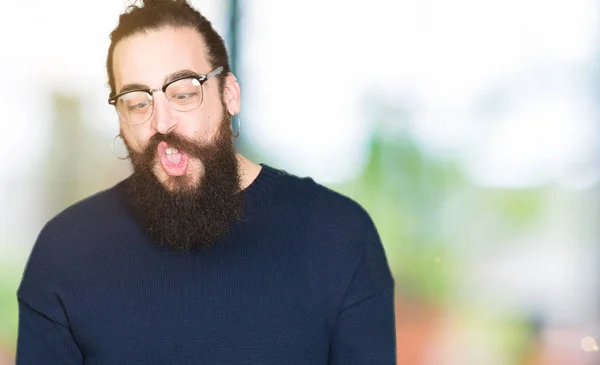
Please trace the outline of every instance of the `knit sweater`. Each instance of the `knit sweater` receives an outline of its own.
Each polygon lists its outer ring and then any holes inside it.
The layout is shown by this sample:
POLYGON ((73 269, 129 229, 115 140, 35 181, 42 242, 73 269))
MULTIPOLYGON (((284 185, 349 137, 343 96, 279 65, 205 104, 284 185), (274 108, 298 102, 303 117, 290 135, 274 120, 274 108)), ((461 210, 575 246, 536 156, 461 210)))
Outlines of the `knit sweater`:
POLYGON ((153 242, 128 208, 123 195, 123 182, 72 205, 50 220, 41 231, 32 250, 18 290, 19 322, 17 364, 29 365, 68 364, 104 365, 113 364, 365 364, 395 364, 394 283, 378 233, 367 212, 354 201, 306 178, 300 178, 264 164, 258 177, 245 191, 245 210, 243 216, 219 242, 203 252, 177 252, 153 242))

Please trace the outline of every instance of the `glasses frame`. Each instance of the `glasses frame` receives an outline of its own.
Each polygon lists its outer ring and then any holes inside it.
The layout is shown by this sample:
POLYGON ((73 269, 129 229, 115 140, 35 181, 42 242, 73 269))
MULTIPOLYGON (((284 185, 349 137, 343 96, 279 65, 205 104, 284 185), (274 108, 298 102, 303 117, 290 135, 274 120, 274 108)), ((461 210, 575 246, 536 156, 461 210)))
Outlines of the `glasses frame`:
MULTIPOLYGON (((186 79, 193 79, 197 80, 202 88, 204 83, 210 79, 222 73, 224 68, 223 66, 219 66, 204 76, 200 74, 194 75, 188 75, 177 78, 170 81, 159 88, 137 88, 120 93, 113 96, 108 99, 108 103, 116 108, 119 116, 122 120, 131 125, 137 125, 142 124, 151 119, 154 111, 154 102, 152 102, 152 110, 147 119, 142 122, 136 123, 131 123, 121 116, 118 112, 117 102, 120 97, 127 94, 135 92, 144 92, 150 95, 150 99, 154 101, 154 93, 160 91, 164 93, 166 98, 173 109, 179 111, 174 106, 170 99, 166 94, 166 89, 172 84, 178 81, 186 79)), ((202 103, 204 98, 204 94, 202 89, 202 98, 199 104, 195 108, 181 112, 186 112, 191 111, 199 107, 202 103)))

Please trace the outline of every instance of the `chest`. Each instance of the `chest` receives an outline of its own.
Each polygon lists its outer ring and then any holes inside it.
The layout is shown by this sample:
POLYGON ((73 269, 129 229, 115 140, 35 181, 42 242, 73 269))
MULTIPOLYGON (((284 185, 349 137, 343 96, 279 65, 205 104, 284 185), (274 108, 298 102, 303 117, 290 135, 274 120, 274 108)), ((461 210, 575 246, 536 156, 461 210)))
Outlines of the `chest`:
POLYGON ((210 364, 229 363, 314 363, 326 362, 328 343, 327 311, 310 278, 307 265, 301 255, 277 250, 270 247, 264 250, 249 246, 241 249, 217 251, 212 255, 198 256, 170 255, 147 255, 140 257, 124 255, 123 259, 112 263, 104 263, 106 270, 94 278, 86 278, 86 282, 93 283, 86 288, 79 288, 73 297, 79 299, 67 305, 74 335, 88 359, 87 363, 145 363, 205 363, 210 364))

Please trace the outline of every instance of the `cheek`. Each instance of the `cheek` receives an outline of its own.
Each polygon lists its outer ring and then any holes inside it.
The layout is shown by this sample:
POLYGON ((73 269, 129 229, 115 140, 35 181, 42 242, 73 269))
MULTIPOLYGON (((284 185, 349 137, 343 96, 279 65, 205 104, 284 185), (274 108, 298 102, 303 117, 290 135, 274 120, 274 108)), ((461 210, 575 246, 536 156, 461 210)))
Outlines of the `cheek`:
POLYGON ((142 151, 143 148, 152 135, 151 129, 148 129, 146 125, 147 123, 140 125, 132 126, 125 123, 121 122, 121 130, 124 136, 131 148, 138 152, 142 151))
POLYGON ((210 110, 204 109, 188 121, 179 124, 179 130, 188 135, 198 139, 210 140, 218 129, 222 119, 221 116, 220 111, 210 110))

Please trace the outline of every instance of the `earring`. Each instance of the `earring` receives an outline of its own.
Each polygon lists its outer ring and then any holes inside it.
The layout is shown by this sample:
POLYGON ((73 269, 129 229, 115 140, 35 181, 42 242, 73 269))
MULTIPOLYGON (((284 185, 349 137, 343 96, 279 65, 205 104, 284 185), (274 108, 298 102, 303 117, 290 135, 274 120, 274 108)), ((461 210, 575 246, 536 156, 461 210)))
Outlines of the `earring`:
POLYGON ((111 145, 111 150, 114 156, 115 155, 118 159, 123 160, 125 160, 129 158, 129 155, 125 157, 118 156, 115 151, 115 142, 117 138, 122 138, 120 134, 117 134, 113 139, 111 145))
MULTIPOLYGON (((241 120, 239 114, 239 113, 232 117, 232 119, 237 116, 238 127, 233 136, 234 138, 238 138, 240 134, 241 128, 241 120)), ((233 131, 233 123, 232 125, 232 133, 233 131)))

